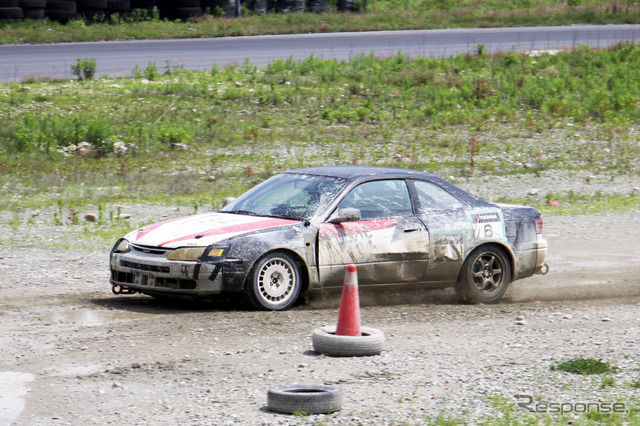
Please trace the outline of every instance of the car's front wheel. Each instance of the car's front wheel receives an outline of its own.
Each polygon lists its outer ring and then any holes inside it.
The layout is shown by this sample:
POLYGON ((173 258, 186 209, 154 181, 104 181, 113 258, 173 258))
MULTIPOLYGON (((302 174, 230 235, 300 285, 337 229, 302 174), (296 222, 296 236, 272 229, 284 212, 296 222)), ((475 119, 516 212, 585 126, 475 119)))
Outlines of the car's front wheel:
POLYGON ((464 264, 458 281, 454 287, 459 300, 466 303, 487 304, 497 303, 504 295, 511 281, 511 266, 503 249, 495 246, 488 246, 478 248, 469 255, 464 264))
POLYGON ((251 273, 245 289, 249 300, 255 308, 262 310, 285 310, 291 307, 299 297, 301 289, 301 276, 298 264, 289 254, 282 252, 273 252, 260 259, 256 264, 251 273))

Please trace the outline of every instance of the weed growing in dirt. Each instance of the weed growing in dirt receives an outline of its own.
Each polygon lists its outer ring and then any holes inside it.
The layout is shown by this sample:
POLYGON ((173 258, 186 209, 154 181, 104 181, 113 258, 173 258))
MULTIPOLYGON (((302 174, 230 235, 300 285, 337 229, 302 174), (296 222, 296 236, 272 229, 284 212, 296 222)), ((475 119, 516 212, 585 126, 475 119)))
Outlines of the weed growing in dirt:
POLYGON ((558 362, 550 367, 552 371, 561 371, 584 375, 597 374, 601 374, 618 371, 618 367, 616 367, 607 362, 602 361, 601 359, 587 358, 578 357, 567 361, 558 362))
POLYGON ((615 379, 612 378, 608 376, 604 376, 600 385, 600 389, 603 389, 612 388, 616 386, 615 379))
POLYGON ((78 58, 75 64, 71 64, 71 68, 73 73, 78 79, 83 80, 90 80, 94 78, 96 70, 97 64, 95 59, 91 58, 78 58))

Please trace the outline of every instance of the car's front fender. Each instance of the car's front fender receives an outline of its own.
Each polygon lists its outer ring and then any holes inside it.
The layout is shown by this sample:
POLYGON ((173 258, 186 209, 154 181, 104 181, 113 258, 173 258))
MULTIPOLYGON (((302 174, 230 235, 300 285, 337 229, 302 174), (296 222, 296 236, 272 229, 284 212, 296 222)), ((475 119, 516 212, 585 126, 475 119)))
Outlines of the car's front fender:
POLYGON ((303 231, 303 224, 258 232, 233 238, 228 241, 229 249, 225 256, 225 266, 223 270, 223 291, 239 291, 243 290, 248 274, 252 271, 253 267, 258 260, 268 253, 281 250, 293 253, 304 264, 300 266, 304 269, 303 273, 307 278, 309 274, 308 265, 314 261, 309 262, 308 253, 303 231))

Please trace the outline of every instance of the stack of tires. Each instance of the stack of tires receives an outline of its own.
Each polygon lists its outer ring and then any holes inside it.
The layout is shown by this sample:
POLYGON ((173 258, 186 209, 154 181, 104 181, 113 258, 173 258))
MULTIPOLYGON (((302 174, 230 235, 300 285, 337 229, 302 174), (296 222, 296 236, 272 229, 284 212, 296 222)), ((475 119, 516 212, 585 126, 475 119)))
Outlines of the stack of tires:
MULTIPOLYGON (((184 20, 203 15, 203 13, 230 18, 241 16, 241 0, 0 0, 0 20, 42 19, 46 17, 52 20, 64 23, 79 17, 83 18, 88 22, 99 22, 104 21, 106 17, 117 14, 120 18, 131 16, 143 18, 153 16, 156 8, 161 18, 173 20, 179 19, 184 20)), ((245 0, 247 8, 256 13, 262 14, 272 11, 279 13, 301 13, 306 10, 316 13, 323 13, 329 11, 329 0, 306 0, 306 6, 304 0, 245 0)), ((337 0, 336 6, 339 11, 361 11, 365 9, 367 0, 337 0)))
POLYGON ((156 7, 156 0, 130 0, 130 11, 136 16, 142 18, 149 18, 153 17, 155 7, 156 7))
POLYGON ((307 3, 307 8, 309 12, 316 13, 324 13, 328 11, 329 9, 329 4, 328 0, 308 0, 307 3))
POLYGON ((106 15, 108 0, 76 0, 78 14, 84 18, 88 22, 103 22, 106 15))
POLYGON ((131 0, 107 0, 107 9, 106 11, 108 16, 117 15, 122 18, 128 17, 131 7, 131 0))
MULTIPOLYGON (((329 0, 307 0, 305 9, 305 0, 247 0, 247 8, 255 13, 262 14, 272 11, 279 13, 302 13, 306 10, 315 13, 324 13, 329 11, 329 0)), ((203 0, 206 1, 213 1, 211 0, 203 0)))
POLYGON ((277 0, 275 4, 275 11, 279 13, 300 13, 304 12, 305 4, 304 0, 277 0))
POLYGON ((19 6, 19 0, 0 0, 0 20, 22 20, 24 17, 22 9, 19 6))
POLYGON ((77 18, 77 6, 75 0, 46 0, 45 16, 50 19, 64 23, 77 18))
POLYGON ((45 19, 45 10, 47 2, 46 0, 19 0, 19 5, 23 13, 24 19, 45 19))
MULTIPOLYGON (((241 0, 203 0, 203 8, 208 14, 215 15, 222 13, 223 16, 232 18, 241 16, 241 0)), ((264 3, 264 6, 256 6, 261 10, 256 13, 266 13, 266 0, 257 0, 253 3, 264 3)))
POLYGON ((364 11, 366 8, 367 0, 361 0, 357 1, 355 0, 338 0, 336 6, 339 12, 345 12, 364 11))
POLYGON ((160 0, 158 4, 160 11, 160 17, 172 20, 180 19, 181 20, 186 20, 193 17, 201 16, 203 13, 202 0, 160 0))

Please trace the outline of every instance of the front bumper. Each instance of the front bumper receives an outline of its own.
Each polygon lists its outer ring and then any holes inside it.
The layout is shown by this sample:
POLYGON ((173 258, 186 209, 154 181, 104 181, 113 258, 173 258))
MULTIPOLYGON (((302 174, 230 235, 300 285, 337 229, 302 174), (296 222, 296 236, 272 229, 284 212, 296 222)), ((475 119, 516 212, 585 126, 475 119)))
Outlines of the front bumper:
POLYGON ((218 294, 224 289, 223 276, 224 272, 233 272, 235 265, 242 261, 223 259, 216 261, 199 262, 189 261, 169 261, 164 254, 133 250, 126 253, 112 253, 110 259, 111 276, 110 281, 115 292, 124 293, 140 292, 145 293, 170 293, 199 296, 218 294))

